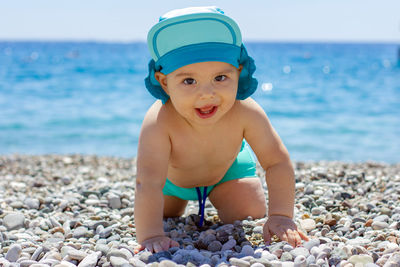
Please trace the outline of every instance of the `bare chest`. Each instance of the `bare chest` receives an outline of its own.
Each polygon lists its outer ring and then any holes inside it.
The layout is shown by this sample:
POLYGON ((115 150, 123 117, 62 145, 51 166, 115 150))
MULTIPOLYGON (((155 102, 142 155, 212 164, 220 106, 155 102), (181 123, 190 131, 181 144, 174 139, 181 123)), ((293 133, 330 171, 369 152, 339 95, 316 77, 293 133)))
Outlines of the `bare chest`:
POLYGON ((217 183, 224 175, 235 159, 239 151, 243 139, 242 135, 238 134, 227 138, 208 138, 204 139, 192 137, 188 138, 181 138, 178 140, 172 140, 172 147, 168 171, 168 178, 177 185, 183 187, 207 186, 217 183))

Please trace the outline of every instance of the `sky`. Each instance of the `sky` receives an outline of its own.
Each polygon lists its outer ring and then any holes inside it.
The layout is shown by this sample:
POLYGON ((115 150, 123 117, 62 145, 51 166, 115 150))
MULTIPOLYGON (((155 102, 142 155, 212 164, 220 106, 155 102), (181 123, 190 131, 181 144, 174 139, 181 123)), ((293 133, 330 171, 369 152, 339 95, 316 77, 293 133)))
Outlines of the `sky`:
POLYGON ((146 40, 148 30, 155 24, 161 15, 173 9, 191 6, 201 6, 214 5, 221 8, 238 23, 241 29, 244 41, 332 42, 363 42, 400 43, 400 0, 247 0, 217 0, 213 1, 188 0, 148 1, 125 0, 12 0, 0 0, 0 40, 37 40, 126 42, 146 40))

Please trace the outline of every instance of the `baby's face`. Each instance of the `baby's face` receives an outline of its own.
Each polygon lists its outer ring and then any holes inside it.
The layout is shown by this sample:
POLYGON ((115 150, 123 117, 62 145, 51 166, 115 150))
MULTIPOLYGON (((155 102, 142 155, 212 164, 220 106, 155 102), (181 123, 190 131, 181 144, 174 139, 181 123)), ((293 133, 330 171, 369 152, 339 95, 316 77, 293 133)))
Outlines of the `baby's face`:
POLYGON ((233 104, 235 103, 241 66, 239 69, 230 64, 223 62, 202 62, 184 66, 167 75, 160 73, 156 73, 156 77, 166 92, 170 97, 171 102, 177 111, 184 117, 193 123, 206 124, 211 124, 217 121, 232 108, 233 104))

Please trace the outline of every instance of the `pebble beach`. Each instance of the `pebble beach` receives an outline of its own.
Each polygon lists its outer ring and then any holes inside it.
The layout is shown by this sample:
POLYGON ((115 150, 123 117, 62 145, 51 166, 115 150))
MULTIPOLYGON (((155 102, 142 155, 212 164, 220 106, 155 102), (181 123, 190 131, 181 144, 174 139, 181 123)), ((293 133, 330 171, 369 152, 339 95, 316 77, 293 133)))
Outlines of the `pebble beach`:
MULTIPOLYGON (((337 162, 294 162, 296 182, 295 220, 299 228, 308 234, 311 240, 296 248, 275 238, 271 245, 265 246, 262 236, 262 229, 265 219, 254 220, 250 217, 242 221, 224 225, 220 222, 216 211, 210 202, 206 202, 206 222, 202 228, 196 227, 199 220, 197 201, 190 202, 183 217, 164 220, 164 231, 181 245, 159 253, 142 252, 135 254, 132 250, 137 246, 134 220, 135 182, 136 167, 134 158, 119 158, 77 155, 47 155, 37 156, 7 155, 0 157, 0 266, 43 267, 80 267, 109 266, 118 267, 141 266, 237 266, 241 267, 284 266, 400 266, 400 164, 388 164, 372 162, 355 163, 337 162)), ((258 168, 260 179, 264 176, 263 170, 258 168)))

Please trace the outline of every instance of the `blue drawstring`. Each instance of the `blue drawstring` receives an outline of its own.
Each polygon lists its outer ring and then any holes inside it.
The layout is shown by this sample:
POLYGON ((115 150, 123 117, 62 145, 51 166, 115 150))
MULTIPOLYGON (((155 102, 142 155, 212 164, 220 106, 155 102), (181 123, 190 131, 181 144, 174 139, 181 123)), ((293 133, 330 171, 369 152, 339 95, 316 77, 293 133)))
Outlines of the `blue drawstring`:
POLYGON ((198 195, 199 205, 199 210, 198 215, 202 216, 200 218, 199 227, 201 227, 203 226, 204 218, 204 214, 205 202, 207 198, 207 187, 204 187, 204 192, 202 197, 202 195, 199 187, 196 187, 197 195, 198 195))

